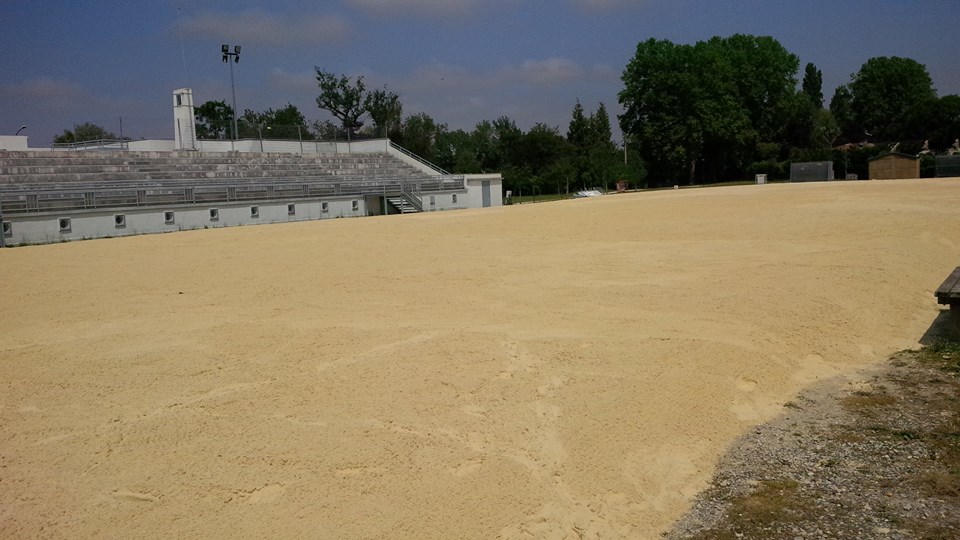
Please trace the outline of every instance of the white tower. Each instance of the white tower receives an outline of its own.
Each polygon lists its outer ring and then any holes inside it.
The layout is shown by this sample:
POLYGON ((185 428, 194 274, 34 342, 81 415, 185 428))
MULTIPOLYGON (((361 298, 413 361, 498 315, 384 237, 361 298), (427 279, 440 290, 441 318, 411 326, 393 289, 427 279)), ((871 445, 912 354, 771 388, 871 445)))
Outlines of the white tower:
POLYGON ((194 109, 192 90, 189 88, 181 88, 173 91, 173 96, 175 128, 175 150, 196 150, 196 135, 194 109))

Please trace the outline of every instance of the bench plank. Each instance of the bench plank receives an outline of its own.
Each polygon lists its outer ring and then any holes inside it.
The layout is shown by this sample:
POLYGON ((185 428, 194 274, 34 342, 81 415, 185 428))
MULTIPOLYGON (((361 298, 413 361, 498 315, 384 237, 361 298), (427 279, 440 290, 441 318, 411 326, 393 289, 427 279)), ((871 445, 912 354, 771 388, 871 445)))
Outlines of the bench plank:
POLYGON ((960 267, 957 267, 935 292, 939 304, 952 304, 960 301, 960 267))

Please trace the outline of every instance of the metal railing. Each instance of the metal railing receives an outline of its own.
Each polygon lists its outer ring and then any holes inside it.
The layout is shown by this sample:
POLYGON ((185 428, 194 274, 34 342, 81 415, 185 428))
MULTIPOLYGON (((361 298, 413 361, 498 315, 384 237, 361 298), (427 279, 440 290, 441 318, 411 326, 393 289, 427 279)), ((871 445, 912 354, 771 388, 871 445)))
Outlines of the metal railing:
POLYGON ((70 186, 0 186, 0 207, 6 215, 55 211, 70 211, 182 204, 205 204, 225 202, 256 201, 351 196, 402 196, 422 212, 422 191, 430 192, 463 189, 463 177, 424 177, 419 178, 397 177, 350 180, 323 179, 304 182, 278 179, 269 182, 264 179, 238 179, 200 184, 193 182, 124 183, 116 184, 107 183, 70 186))
POLYGON ((126 150, 130 141, 127 139, 99 139, 97 140, 92 140, 69 143, 52 143, 49 147, 53 150, 100 150, 119 151, 126 150))
POLYGON ((417 184, 419 182, 402 180, 400 183, 401 196, 411 204, 417 211, 423 211, 421 192, 421 187, 417 184))
POLYGON ((392 141, 390 141, 390 147, 407 156, 431 168, 441 174, 446 175, 450 175, 451 173, 434 164, 412 152, 398 145, 392 141))

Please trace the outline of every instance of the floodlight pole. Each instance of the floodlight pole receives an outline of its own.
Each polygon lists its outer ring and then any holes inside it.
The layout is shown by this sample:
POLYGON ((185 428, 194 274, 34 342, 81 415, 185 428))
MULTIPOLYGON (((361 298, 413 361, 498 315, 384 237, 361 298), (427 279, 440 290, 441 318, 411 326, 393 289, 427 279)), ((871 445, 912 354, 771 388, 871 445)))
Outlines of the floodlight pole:
POLYGON ((0 248, 6 247, 5 242, 5 232, 3 229, 3 223, 4 225, 3 217, 2 204, 2 200, 0 200, 0 248))
POLYGON ((236 106, 236 99, 234 77, 233 63, 228 62, 230 66, 231 83, 232 97, 232 109, 233 137, 234 141, 238 139, 237 111, 236 106))
POLYGON ((235 86, 234 77, 233 64, 239 62, 241 46, 238 45, 234 46, 233 52, 229 51, 229 45, 223 44, 221 48, 222 56, 222 61, 230 65, 231 88, 232 94, 232 111, 233 137, 231 141, 231 148, 234 149, 234 141, 238 140, 237 112, 235 86), (232 56, 234 62, 229 62, 232 56))

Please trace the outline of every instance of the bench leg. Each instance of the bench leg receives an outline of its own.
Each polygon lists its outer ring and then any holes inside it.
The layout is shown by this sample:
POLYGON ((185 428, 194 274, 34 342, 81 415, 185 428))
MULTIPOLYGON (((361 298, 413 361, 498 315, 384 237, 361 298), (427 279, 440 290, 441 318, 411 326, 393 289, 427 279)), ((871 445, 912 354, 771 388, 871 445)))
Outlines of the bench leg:
POLYGON ((960 341, 960 303, 956 302, 950 304, 950 334, 952 339, 960 341))

